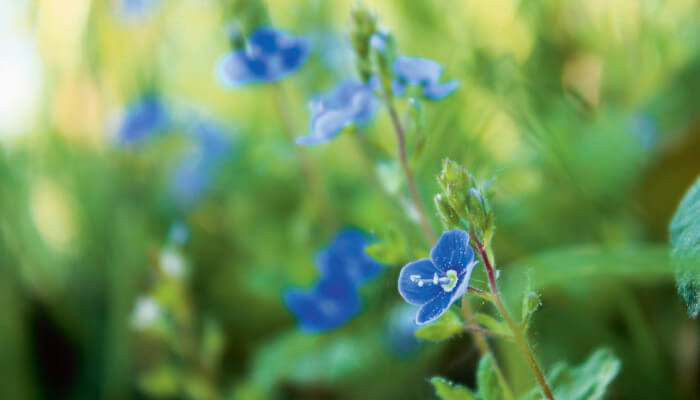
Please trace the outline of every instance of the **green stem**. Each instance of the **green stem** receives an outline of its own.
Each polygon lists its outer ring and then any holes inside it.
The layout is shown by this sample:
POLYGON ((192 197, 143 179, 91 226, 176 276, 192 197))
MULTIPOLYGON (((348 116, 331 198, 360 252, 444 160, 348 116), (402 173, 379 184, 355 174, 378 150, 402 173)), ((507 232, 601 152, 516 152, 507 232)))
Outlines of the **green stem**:
POLYGON ((417 210, 420 224, 425 235, 429 243, 434 243, 437 239, 434 231, 430 225, 427 213, 424 205, 421 199, 407 156, 405 135, 403 127, 398 117, 391 95, 385 91, 384 96, 385 100, 397 138, 397 144, 400 162, 408 185, 414 208, 417 210))
POLYGON ((501 299, 496 283, 494 269, 490 262, 489 258, 485 251, 482 243, 481 243, 472 228, 471 233, 477 249, 484 264, 486 270, 492 297, 493 295, 495 305, 508 325, 513 334, 513 338, 525 356, 531 368, 547 399, 554 400, 554 397, 543 373, 536 361, 523 332, 520 326, 512 318, 505 307, 501 299))
MULTIPOLYGON (((506 400, 513 400, 513 396, 509 386, 489 345, 484 335, 485 332, 478 330, 470 330, 476 344, 482 356, 491 355, 492 357, 492 366, 503 389, 506 400)), ((478 323, 475 317, 466 295, 466 293, 462 298, 462 310, 465 318, 469 324, 476 325, 478 323)))

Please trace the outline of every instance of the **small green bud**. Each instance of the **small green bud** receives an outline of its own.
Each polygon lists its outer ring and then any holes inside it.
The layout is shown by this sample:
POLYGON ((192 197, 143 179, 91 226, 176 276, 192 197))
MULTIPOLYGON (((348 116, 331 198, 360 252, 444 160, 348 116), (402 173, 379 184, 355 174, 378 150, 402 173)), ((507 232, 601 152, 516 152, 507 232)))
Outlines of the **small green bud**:
POLYGON ((371 37, 377 32, 377 26, 376 15, 360 2, 353 4, 351 11, 350 30, 349 34, 356 56, 358 72, 363 81, 368 81, 373 74, 372 61, 370 55, 371 51, 370 42, 371 37))
POLYGON ((436 194, 434 199, 435 204, 441 218, 445 225, 451 228, 454 227, 458 227, 460 224, 460 218, 453 208, 450 206, 449 202, 446 197, 442 194, 436 194))

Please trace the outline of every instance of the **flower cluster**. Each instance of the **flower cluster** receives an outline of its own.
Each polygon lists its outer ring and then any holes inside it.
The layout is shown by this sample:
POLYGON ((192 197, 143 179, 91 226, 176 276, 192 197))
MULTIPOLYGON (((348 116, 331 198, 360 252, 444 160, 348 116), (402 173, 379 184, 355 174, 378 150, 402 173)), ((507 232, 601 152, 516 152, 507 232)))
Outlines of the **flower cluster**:
POLYGON ((307 39, 295 37, 281 31, 268 27, 262 27, 252 33, 245 49, 232 51, 220 60, 217 67, 217 74, 220 82, 226 86, 234 87, 250 83, 260 83, 277 81, 295 71, 304 63, 310 51, 310 43, 307 39))
POLYGON ((403 267, 400 273, 398 283, 398 290, 400 294, 408 303, 420 306, 415 319, 416 323, 420 325, 427 324, 434 321, 439 317, 458 299, 466 292, 473 269, 479 261, 474 258, 474 252, 469 243, 469 234, 462 230, 456 229, 443 232, 437 243, 430 252, 430 257, 411 262, 403 267))
MULTIPOLYGON (((377 103, 375 92, 381 89, 383 75, 391 75, 391 95, 404 95, 407 91, 407 87, 412 86, 419 88, 421 96, 431 100, 440 100, 456 90, 460 83, 454 80, 444 83, 438 82, 443 70, 440 64, 433 60, 423 58, 402 56, 393 61, 392 72, 382 72, 391 54, 388 35, 376 33, 370 36, 367 51, 374 49, 381 57, 375 72, 365 83, 353 80, 341 82, 333 91, 310 104, 312 114, 309 134, 297 139, 296 143, 302 145, 313 145, 323 143, 333 138, 345 127, 353 123, 365 123, 372 117, 377 103)), ((361 72, 367 73, 369 63, 365 62, 361 64, 361 72)), ((356 37, 355 44, 361 40, 356 37)))
POLYGON ((369 257, 365 252, 367 241, 366 236, 357 230, 349 229, 340 232, 335 238, 330 246, 319 254, 316 261, 320 274, 320 278, 316 285, 309 290, 291 289, 284 294, 284 302, 298 320, 302 329, 308 332, 322 332, 337 328, 352 318, 359 310, 360 302, 357 290, 360 285, 378 274, 381 269, 381 265, 369 257))

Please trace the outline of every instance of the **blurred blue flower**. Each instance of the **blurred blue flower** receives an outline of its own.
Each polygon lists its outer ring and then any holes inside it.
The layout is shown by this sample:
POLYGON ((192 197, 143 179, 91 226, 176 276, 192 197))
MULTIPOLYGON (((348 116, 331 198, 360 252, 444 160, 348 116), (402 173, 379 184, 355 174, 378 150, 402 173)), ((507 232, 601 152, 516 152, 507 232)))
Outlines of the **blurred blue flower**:
POLYGON ((294 289, 286 292, 284 296, 284 302, 290 310, 298 319, 301 329, 308 332, 318 333, 334 329, 342 325, 352 318, 359 310, 359 297, 350 281, 340 275, 331 275, 322 279, 315 287, 309 291, 294 289))
POLYGON ((166 127, 168 123, 168 114, 164 104, 156 95, 147 95, 130 105, 127 110, 126 114, 119 126, 117 136, 118 142, 124 144, 135 144, 163 131, 166 127))
POLYGON ((359 310, 359 296, 357 292, 357 287, 378 274, 381 269, 381 265, 369 257, 364 251, 368 241, 363 233, 354 229, 346 229, 337 234, 330 246, 321 251, 317 259, 317 266, 320 272, 321 278, 314 288, 309 291, 295 289, 287 291, 284 296, 284 301, 287 306, 297 318, 303 330, 311 332, 321 332, 336 328, 351 319, 359 310))
POLYGON ((469 243, 469 236, 467 232, 458 229, 443 232, 440 238, 430 252, 430 259, 426 258, 412 262, 403 267, 400 273, 398 281, 398 290, 404 300, 411 304, 421 306, 416 315, 416 323, 420 325, 427 324, 435 320, 447 310, 466 291, 471 274, 478 261, 474 259, 474 252, 469 243))
POLYGON ((307 39, 294 37, 281 31, 267 27, 257 29, 251 36, 246 49, 234 51, 223 57, 217 67, 217 73, 220 80, 226 86, 239 86, 244 84, 276 81, 295 71, 304 63, 310 51, 310 44, 307 39))
POLYGON ((658 142, 659 130, 655 119, 649 113, 640 113, 631 117, 628 124, 632 134, 638 138, 643 148, 650 150, 654 148, 658 142))
POLYGON ((353 286, 357 286, 362 283, 374 277, 380 272, 382 265, 370 257, 365 252, 365 248, 368 243, 366 237, 361 231, 354 229, 346 229, 338 233, 328 248, 321 251, 316 260, 318 268, 322 276, 333 276, 338 275, 342 276, 350 282, 353 286))
POLYGON ((121 14, 122 18, 126 20, 132 20, 143 19, 152 13, 160 4, 160 0, 119 0, 119 14, 121 14))
POLYGON ((183 158, 176 167, 172 178, 170 191, 172 195, 179 207, 184 208, 189 208, 195 205, 201 198, 209 186, 211 178, 211 164, 199 155, 190 155, 183 158))
POLYGON ((419 349, 422 341, 416 337, 415 333, 418 327, 415 323, 415 308, 405 303, 399 305, 392 310, 387 321, 386 336, 386 346, 396 355, 402 357, 409 357, 415 355, 419 349))
POLYGON ((180 208, 189 208, 195 205, 205 195, 211 184, 212 176, 215 171, 218 162, 230 152, 230 142, 222 127, 210 121, 198 121, 192 129, 191 135, 196 144, 196 149, 183 158, 175 169, 171 183, 171 194, 180 208))
POLYGON ((395 93, 401 95, 404 93, 406 85, 416 85, 421 87, 423 95, 427 98, 437 100, 444 98, 455 90, 459 85, 458 81, 454 80, 443 83, 439 83, 439 79, 442 73, 442 68, 438 62, 429 59, 414 57, 401 56, 397 58, 394 64, 394 70, 399 79, 394 82, 393 87, 395 93))
POLYGON ((314 145, 326 142, 334 137, 345 127, 352 123, 365 123, 373 116, 377 103, 374 91, 379 84, 378 79, 375 78, 366 83, 355 80, 347 80, 341 83, 330 93, 310 103, 312 114, 309 135, 296 138, 296 143, 302 145, 314 145))

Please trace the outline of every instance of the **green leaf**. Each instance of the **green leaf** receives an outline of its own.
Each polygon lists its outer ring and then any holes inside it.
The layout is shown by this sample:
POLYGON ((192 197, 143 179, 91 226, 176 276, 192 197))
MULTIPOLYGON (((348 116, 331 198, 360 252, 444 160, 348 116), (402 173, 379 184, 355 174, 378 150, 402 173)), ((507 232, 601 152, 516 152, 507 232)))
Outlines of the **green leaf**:
POLYGON ((447 339, 455 335, 460 333, 464 330, 462 321, 453 310, 449 309, 446 313, 441 316, 438 320, 431 324, 420 328, 415 333, 416 337, 433 341, 439 341, 447 339))
POLYGON ((142 390, 150 396, 155 398, 172 397, 178 393, 180 387, 179 383, 180 379, 179 371, 174 367, 166 364, 162 364, 157 366, 143 374, 140 378, 139 384, 142 390))
POLYGON ((433 386, 438 397, 443 400, 478 400, 467 387, 453 383, 441 377, 433 377, 430 381, 433 386))
MULTIPOLYGON (((572 368, 564 363, 560 363, 553 366, 547 380, 554 393, 555 398, 571 400, 600 400, 604 398, 607 388, 620 371, 621 361, 609 349, 598 349, 580 366, 572 368)), ((540 400, 544 398, 538 386, 520 400, 540 400)))
POLYGON ((479 363, 477 371, 477 381, 480 399, 485 400, 501 400, 505 398, 504 391, 501 385, 497 374, 494 369, 492 356, 489 354, 483 356, 479 363))
POLYGON ((690 317, 695 319, 700 313, 700 176, 698 178, 683 198, 670 224, 671 244, 671 257, 673 266, 675 270, 678 293, 687 306, 690 317))
POLYGON ((508 326, 503 322, 497 320, 493 317, 487 314, 482 313, 478 313, 474 316, 478 322, 486 328, 497 333, 500 333, 508 336, 512 336, 512 333, 508 326))
POLYGON ((406 241, 398 229, 392 226, 389 226, 376 233, 380 241, 367 245, 364 251, 372 258, 381 263, 388 265, 401 265, 409 260, 406 241))

